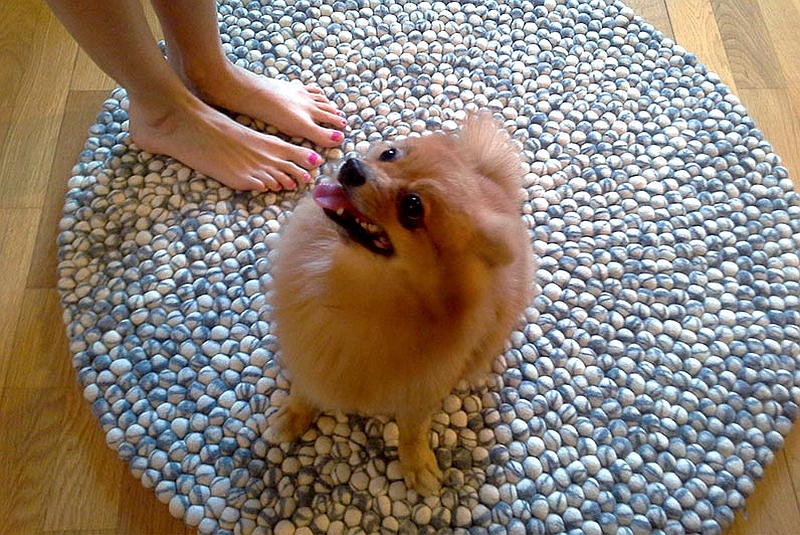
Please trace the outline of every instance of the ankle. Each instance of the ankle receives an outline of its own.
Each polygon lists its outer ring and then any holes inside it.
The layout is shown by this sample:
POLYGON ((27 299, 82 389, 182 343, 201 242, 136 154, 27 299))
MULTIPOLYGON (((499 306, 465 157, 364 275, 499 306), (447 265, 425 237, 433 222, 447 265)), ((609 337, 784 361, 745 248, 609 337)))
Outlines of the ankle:
POLYGON ((227 81, 233 76, 233 69, 238 68, 223 56, 219 58, 207 60, 192 63, 186 62, 181 66, 181 70, 178 74, 190 92, 202 100, 213 99, 218 87, 228 87, 227 81))
POLYGON ((181 117, 193 113, 193 109, 198 100, 183 87, 182 91, 164 94, 157 98, 129 94, 129 117, 132 134, 135 140, 137 131, 160 132, 168 133, 176 128, 181 117))

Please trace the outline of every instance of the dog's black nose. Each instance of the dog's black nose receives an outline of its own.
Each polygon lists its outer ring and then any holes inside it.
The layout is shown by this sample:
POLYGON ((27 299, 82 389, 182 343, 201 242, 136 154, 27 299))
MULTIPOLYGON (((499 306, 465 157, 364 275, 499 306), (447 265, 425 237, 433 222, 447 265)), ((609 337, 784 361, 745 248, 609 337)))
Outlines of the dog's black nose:
POLYGON ((341 185, 354 187, 363 185, 366 181, 366 177, 363 163, 358 159, 354 158, 350 158, 345 161, 339 172, 338 179, 341 185))

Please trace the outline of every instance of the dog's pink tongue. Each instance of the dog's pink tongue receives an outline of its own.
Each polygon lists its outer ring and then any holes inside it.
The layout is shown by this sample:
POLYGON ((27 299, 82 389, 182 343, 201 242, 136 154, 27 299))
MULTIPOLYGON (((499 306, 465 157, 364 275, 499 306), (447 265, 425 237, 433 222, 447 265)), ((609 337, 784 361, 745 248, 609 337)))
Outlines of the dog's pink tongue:
POLYGON ((313 198, 318 205, 324 209, 335 211, 342 209, 346 211, 351 211, 353 207, 346 194, 342 186, 338 184, 327 183, 323 183, 316 186, 313 191, 313 198))

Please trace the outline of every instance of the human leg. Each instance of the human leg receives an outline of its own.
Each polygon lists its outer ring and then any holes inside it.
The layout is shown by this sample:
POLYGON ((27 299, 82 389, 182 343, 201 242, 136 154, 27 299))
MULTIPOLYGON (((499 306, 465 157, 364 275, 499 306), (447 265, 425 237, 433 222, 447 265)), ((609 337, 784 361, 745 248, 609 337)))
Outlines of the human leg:
POLYGON ((129 131, 135 143, 145 151, 169 155, 233 188, 247 190, 294 188, 297 182, 308 182, 311 178, 310 172, 323 161, 314 151, 287 143, 275 137, 261 134, 243 126, 203 102, 188 90, 181 79, 165 60, 150 31, 138 0, 121 0, 113 3, 100 0, 48 0, 52 10, 80 45, 102 70, 126 88, 130 100, 129 117, 129 131))
POLYGON ((192 91, 204 101, 214 106, 243 114, 272 125, 286 135, 305 138, 322 147, 333 147, 339 145, 344 137, 341 131, 347 124, 335 106, 327 99, 319 88, 260 76, 236 66, 225 57, 220 44, 214 1, 180 0, 151 0, 166 36, 168 58, 174 69, 192 91))

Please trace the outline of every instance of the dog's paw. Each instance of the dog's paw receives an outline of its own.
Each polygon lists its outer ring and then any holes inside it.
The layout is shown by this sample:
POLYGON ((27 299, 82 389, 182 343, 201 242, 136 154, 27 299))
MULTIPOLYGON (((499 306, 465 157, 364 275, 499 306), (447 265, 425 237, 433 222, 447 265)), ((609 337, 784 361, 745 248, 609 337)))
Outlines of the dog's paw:
POLYGON ((441 487, 440 481, 442 476, 441 470, 439 468, 434 454, 432 450, 426 446, 420 445, 412 455, 401 456, 400 462, 402 472, 407 488, 412 489, 422 496, 429 496, 438 494, 441 487))
POLYGON ((310 426, 313 421, 316 412, 313 407, 290 396, 285 400, 284 404, 273 416, 268 423, 268 427, 264 433, 263 438, 270 443, 275 444, 285 443, 294 441, 301 437, 310 426))

